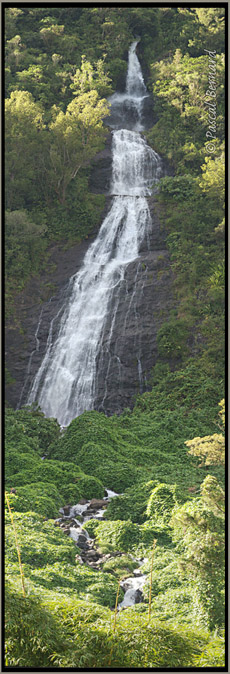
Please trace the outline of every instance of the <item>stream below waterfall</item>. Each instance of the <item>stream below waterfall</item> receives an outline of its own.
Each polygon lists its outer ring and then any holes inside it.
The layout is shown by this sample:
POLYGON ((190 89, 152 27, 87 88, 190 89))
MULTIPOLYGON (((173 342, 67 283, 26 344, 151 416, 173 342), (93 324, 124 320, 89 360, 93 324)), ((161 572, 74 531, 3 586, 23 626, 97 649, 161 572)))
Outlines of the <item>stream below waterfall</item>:
MULTIPOLYGON (((65 506, 59 510, 61 517, 55 520, 55 524, 61 527, 64 531, 64 533, 69 535, 81 552, 76 555, 76 561, 81 564, 85 564, 93 569, 103 571, 103 563, 118 555, 122 555, 122 553, 110 553, 106 554, 100 553, 95 543, 95 539, 91 538, 87 530, 83 528, 83 524, 92 519, 102 521, 105 513, 106 507, 111 499, 119 495, 111 490, 105 489, 106 495, 101 499, 93 499, 89 500, 83 499, 77 504, 73 506, 65 506)), ((142 590, 146 580, 146 575, 141 573, 141 566, 145 564, 146 559, 136 559, 131 555, 129 556, 138 563, 139 568, 135 569, 132 576, 126 577, 120 582, 120 586, 123 590, 125 594, 123 599, 118 606, 119 610, 135 605, 143 600, 142 590)))
MULTIPOLYGON (((136 53, 137 40, 130 46, 125 93, 114 93, 109 99, 111 113, 107 122, 112 129, 112 177, 110 191, 112 199, 111 207, 102 224, 96 239, 89 247, 80 270, 69 281, 69 296, 60 312, 58 333, 53 337, 53 324, 57 317, 51 321, 45 354, 30 388, 26 404, 37 402, 46 416, 56 418, 62 427, 68 426, 71 421, 85 411, 94 409, 95 402, 98 392, 98 381, 100 372, 105 370, 104 389, 100 405, 102 410, 109 385, 111 358, 111 343, 116 315, 119 310, 120 295, 125 283, 125 276, 128 266, 138 258, 141 245, 148 237, 152 227, 152 221, 148 204, 148 200, 161 175, 161 160, 157 153, 149 147, 141 134, 144 129, 144 112, 145 100, 149 97, 136 53)), ((141 361, 142 355, 140 338, 134 343, 140 392, 143 392, 144 381, 141 361)), ((119 350, 114 356, 119 369, 121 365, 119 350)))

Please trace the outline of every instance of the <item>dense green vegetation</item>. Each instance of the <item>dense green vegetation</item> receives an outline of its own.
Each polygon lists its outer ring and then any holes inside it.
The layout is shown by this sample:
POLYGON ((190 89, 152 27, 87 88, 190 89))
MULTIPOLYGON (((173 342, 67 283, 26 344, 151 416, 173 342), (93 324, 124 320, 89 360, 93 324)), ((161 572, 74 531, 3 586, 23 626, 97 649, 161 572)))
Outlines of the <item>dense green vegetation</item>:
POLYGON ((149 382, 149 391, 136 399, 134 410, 108 418, 97 412, 85 412, 63 432, 55 420, 45 418, 38 408, 17 410, 6 408, 6 484, 18 541, 6 506, 6 664, 11 667, 96 667, 127 668, 222 667, 224 663, 224 493, 223 489, 224 377, 223 317, 224 313, 224 7, 201 7, 25 7, 5 9, 6 49, 6 302, 16 302, 17 291, 46 264, 51 241, 73 242, 89 235, 99 224, 105 197, 89 193, 90 161, 105 142, 106 130, 102 123, 108 113, 107 95, 123 85, 129 44, 136 35, 140 36, 139 55, 159 120, 145 136, 170 167, 170 174, 162 179, 156 205, 166 229, 166 241, 170 254, 176 308, 158 332, 158 359, 149 382), (112 555, 99 571, 81 564, 74 558, 80 550, 54 523, 61 505, 76 503, 80 498, 103 497, 105 486, 119 493, 107 508, 104 522, 89 521, 84 525, 101 551, 112 555), (130 576, 140 558, 145 557, 144 601, 120 613, 114 626, 114 609, 119 579, 130 576), (206 91, 214 79, 217 104, 216 137, 210 145, 208 113, 206 91), (25 583, 25 598, 22 591, 17 549, 19 546, 25 583), (154 557, 151 552, 157 539, 154 557))

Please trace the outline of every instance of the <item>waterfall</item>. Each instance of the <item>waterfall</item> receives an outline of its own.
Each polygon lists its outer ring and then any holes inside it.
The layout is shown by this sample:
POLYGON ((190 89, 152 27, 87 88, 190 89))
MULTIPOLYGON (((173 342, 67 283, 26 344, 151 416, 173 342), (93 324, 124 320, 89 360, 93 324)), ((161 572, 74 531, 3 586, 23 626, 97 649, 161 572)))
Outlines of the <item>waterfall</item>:
MULTIPOLYGON (((147 95, 140 65, 135 52, 137 41, 130 46, 125 93, 110 96, 112 136, 112 156, 113 160, 111 185, 112 205, 95 240, 90 246, 85 256, 81 270, 73 278, 70 296, 62 316, 57 337, 52 342, 52 323, 48 337, 46 353, 32 385, 27 401, 28 405, 36 400, 47 417, 56 417, 62 426, 67 426, 71 420, 85 411, 93 409, 98 375, 98 363, 105 325, 109 318, 111 323, 110 337, 113 329, 112 299, 122 286, 127 266, 138 257, 141 242, 147 237, 152 225, 147 198, 159 178, 160 158, 147 144, 141 133, 143 129, 142 116, 143 102, 147 95)), ((140 359, 138 365, 139 378, 142 376, 140 359)))

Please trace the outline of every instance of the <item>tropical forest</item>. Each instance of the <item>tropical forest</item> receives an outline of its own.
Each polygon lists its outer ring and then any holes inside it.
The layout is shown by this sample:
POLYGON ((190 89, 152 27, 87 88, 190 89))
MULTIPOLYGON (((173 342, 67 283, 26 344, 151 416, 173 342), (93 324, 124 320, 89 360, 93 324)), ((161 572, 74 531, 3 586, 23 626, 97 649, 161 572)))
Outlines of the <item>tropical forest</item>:
POLYGON ((4 671, 94 670, 227 671, 225 655, 225 475, 224 468, 225 386, 224 322, 225 164, 225 40, 227 3, 170 5, 162 4, 1 3, 5 40, 5 153, 5 219, 4 237, 5 298, 5 526, 4 671))

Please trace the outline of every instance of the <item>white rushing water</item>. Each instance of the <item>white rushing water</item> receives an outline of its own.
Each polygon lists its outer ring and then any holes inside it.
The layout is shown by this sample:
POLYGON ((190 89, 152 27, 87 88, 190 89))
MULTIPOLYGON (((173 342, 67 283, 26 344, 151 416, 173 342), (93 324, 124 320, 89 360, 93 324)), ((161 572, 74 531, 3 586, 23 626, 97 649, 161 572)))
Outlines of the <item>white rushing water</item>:
MULTIPOLYGON (((123 127, 113 131, 112 153, 113 163, 111 190, 113 197, 111 208, 102 225, 96 239, 87 250, 81 270, 72 279, 72 289, 70 297, 61 319, 58 336, 53 343, 52 338, 52 324, 51 324, 46 353, 35 378, 27 400, 28 405, 36 400, 47 417, 56 417, 62 426, 67 426, 71 420, 85 411, 93 409, 95 396, 97 377, 97 362, 100 351, 104 328, 110 314, 111 301, 115 290, 123 281, 127 265, 137 258, 142 241, 148 236, 152 223, 146 196, 150 195, 154 184, 159 180, 160 158, 147 144, 140 132, 143 128, 142 123, 142 105, 147 94, 139 62, 135 52, 137 41, 130 48, 129 55, 126 88, 125 94, 114 94, 110 99, 111 109, 121 109, 125 100, 135 113, 132 130, 123 127)), ((115 318, 111 314, 111 335, 115 318)), ((139 377, 142 375, 139 364, 139 377)), ((124 112, 124 127, 126 120, 124 112)))
POLYGON ((126 588, 127 586, 124 597, 122 601, 119 605, 119 609, 122 608, 126 608, 132 606, 136 603, 137 595, 137 590, 141 593, 146 581, 146 575, 142 575, 138 577, 131 577, 127 578, 121 583, 121 587, 126 588))

